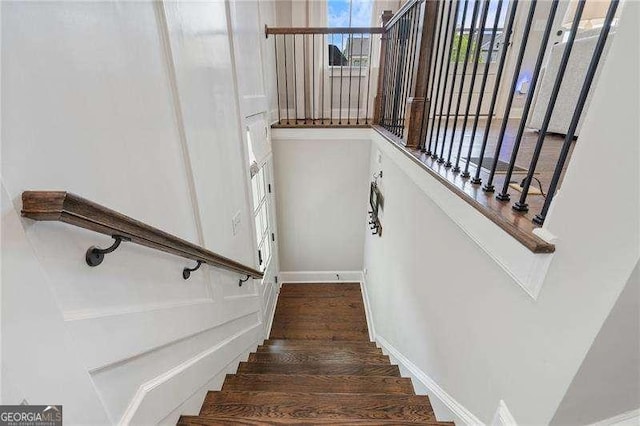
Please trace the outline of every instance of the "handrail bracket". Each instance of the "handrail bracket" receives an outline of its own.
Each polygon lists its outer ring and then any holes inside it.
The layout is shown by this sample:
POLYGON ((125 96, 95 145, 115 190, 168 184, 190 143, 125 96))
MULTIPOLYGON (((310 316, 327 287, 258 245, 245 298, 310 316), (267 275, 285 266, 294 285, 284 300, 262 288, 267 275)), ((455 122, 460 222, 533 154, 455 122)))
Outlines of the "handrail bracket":
POLYGON ((86 262, 89 266, 94 267, 99 265, 103 262, 105 255, 111 253, 117 249, 123 241, 131 241, 131 239, 127 237, 119 235, 113 235, 112 237, 115 241, 111 246, 105 249, 100 248, 95 246, 91 246, 87 251, 85 257, 86 262))

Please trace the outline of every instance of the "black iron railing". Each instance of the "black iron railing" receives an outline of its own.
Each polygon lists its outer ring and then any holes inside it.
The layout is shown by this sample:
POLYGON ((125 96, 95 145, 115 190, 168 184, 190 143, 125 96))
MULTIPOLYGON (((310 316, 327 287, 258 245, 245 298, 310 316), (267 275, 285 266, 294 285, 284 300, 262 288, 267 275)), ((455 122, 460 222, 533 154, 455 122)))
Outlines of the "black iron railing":
POLYGON ((423 0, 410 0, 403 7, 385 26, 384 33, 386 44, 385 57, 381 59, 384 66, 384 75, 382 79, 382 89, 380 103, 380 125, 397 136, 404 137, 409 113, 407 106, 409 97, 413 95, 419 58, 418 52, 421 40, 421 25, 423 21, 423 0))
MULTIPOLYGON (((435 15, 426 100, 422 114, 420 150, 432 159, 433 165, 450 171, 452 179, 468 179, 471 184, 480 186, 487 195, 496 192, 496 199, 505 203, 511 200, 510 190, 518 189, 519 195, 512 207, 515 211, 525 213, 530 209, 528 198, 533 185, 545 203, 535 203, 542 210, 531 219, 537 224, 542 224, 558 186, 577 132, 578 125, 616 14, 619 0, 610 0, 590 58, 587 72, 580 75, 567 75, 567 66, 583 21, 582 14, 589 3, 602 0, 578 0, 565 16, 569 23, 561 48, 559 64, 553 72, 544 75, 551 93, 540 96, 541 76, 555 36, 560 0, 552 0, 541 8, 539 0, 448 0, 438 2, 435 15), (564 143, 553 152, 552 170, 545 182, 541 182, 537 170, 563 80, 580 78, 580 88, 564 137, 564 143), (534 138, 528 125, 534 104, 537 111, 543 111, 541 124, 535 126, 537 134, 534 138), (528 88, 522 91, 523 64, 528 57, 535 57, 535 62, 528 71, 528 88), (514 118, 517 92, 521 93, 518 106, 521 110, 520 118, 514 118), (522 15, 524 23, 515 29, 516 15, 522 15), (544 20, 544 28, 533 30, 534 22, 544 20), (529 167, 516 166, 518 158, 529 167), (514 182, 514 173, 519 173, 520 178, 514 182), (526 142, 526 156, 521 155, 526 142)), ((379 124, 399 137, 403 137, 407 101, 412 83, 418 31, 420 24, 419 1, 414 1, 384 27, 388 38, 383 79, 383 112, 379 124)))
POLYGON ((266 36, 272 38, 275 60, 278 111, 277 126, 367 126, 371 124, 371 115, 373 111, 373 100, 377 90, 376 67, 371 67, 375 49, 379 49, 380 34, 384 31, 381 27, 345 28, 280 28, 266 27, 266 36))

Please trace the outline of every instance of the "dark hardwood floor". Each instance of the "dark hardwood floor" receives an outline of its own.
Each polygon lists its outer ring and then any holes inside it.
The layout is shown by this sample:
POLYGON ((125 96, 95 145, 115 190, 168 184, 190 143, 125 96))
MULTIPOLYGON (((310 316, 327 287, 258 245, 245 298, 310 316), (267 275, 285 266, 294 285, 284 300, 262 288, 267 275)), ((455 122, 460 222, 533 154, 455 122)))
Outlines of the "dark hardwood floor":
POLYGON ((449 425, 453 423, 437 421, 427 396, 416 396, 410 379, 401 377, 398 366, 391 364, 389 359, 369 338, 363 301, 358 283, 323 284, 306 284, 284 284, 280 291, 270 337, 251 354, 246 362, 241 362, 236 374, 227 375, 221 391, 209 391, 198 416, 181 416, 178 425, 225 425, 234 424, 255 425, 278 424, 404 425, 416 424, 449 425))

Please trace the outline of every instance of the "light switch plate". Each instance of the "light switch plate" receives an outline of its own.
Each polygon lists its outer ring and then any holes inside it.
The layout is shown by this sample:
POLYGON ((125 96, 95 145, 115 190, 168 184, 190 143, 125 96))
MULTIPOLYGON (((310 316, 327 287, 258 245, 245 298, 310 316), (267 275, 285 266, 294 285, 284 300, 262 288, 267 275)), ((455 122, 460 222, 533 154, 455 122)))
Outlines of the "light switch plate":
POLYGON ((239 211, 233 216, 232 223, 232 232, 234 236, 238 233, 241 222, 241 212, 239 211))

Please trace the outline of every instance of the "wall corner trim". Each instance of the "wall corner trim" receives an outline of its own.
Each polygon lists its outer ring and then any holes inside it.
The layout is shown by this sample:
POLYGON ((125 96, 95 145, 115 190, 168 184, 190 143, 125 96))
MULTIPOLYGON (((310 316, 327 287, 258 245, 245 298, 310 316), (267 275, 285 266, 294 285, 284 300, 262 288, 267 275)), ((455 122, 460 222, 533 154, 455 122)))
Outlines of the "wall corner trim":
POLYGON ((593 423, 588 426, 634 426, 640 424, 640 408, 614 416, 610 418, 593 423))
POLYGON ((459 402, 456 400, 441 387, 430 377, 381 336, 377 335, 375 340, 381 347, 384 353, 388 354, 391 359, 405 369, 410 374, 412 379, 420 383, 429 390, 429 397, 435 397, 443 404, 465 425, 485 425, 480 420, 459 402))
POLYGON ((517 423, 503 400, 500 400, 499 404, 493 419, 490 426, 517 426, 517 423))

